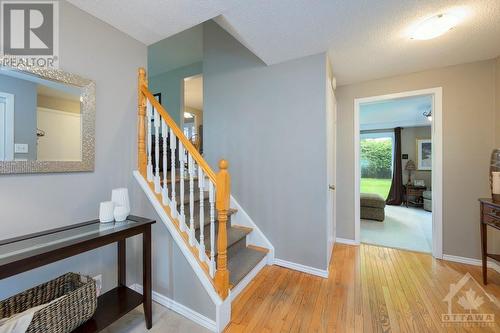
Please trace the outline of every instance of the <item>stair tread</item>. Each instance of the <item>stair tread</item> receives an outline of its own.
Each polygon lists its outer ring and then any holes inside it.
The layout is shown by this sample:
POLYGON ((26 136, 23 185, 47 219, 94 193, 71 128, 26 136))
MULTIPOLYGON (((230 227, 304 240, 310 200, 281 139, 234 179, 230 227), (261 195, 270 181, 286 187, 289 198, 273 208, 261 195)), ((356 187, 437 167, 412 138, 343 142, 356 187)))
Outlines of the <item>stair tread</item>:
POLYGON ((246 247, 240 250, 228 259, 228 267, 230 279, 230 285, 235 286, 267 255, 267 253, 250 248, 246 247))
MULTIPOLYGON (((205 198, 204 205, 204 226, 206 226, 210 224, 210 209, 209 200, 205 198)), ((193 215, 195 223, 195 228, 198 229, 200 228, 200 213, 199 204, 196 204, 195 207, 194 213, 193 215)), ((184 204, 184 213, 186 220, 186 224, 189 224, 190 214, 190 206, 189 202, 188 202, 184 204)), ((230 208, 228 212, 228 218, 230 218, 233 214, 237 213, 237 209, 230 208)), ((215 217, 215 221, 217 221, 218 220, 217 215, 217 211, 214 211, 215 217)), ((230 221, 228 219, 228 225, 230 221)))
MULTIPOLYGON (((238 226, 227 226, 227 250, 241 240, 243 240, 253 229, 247 228, 242 228, 238 226)), ((205 248, 208 254, 210 251, 210 229, 204 229, 204 238, 205 248)), ((216 225, 214 247, 214 252, 217 253, 217 237, 218 229, 216 225)), ((200 230, 199 229, 195 231, 196 239, 199 239, 200 230)))
MULTIPOLYGON (((176 176, 175 181, 176 183, 180 183, 181 180, 179 171, 176 171, 176 176)), ((169 186, 172 182, 171 175, 170 171, 167 175, 167 184, 169 184, 169 186)), ((185 175, 184 182, 185 180, 186 185, 189 184, 190 178, 189 180, 189 176, 185 175)), ((197 186, 198 179, 197 175, 196 177, 194 177, 195 186, 197 186)), ((163 177, 161 174, 161 181, 163 185, 163 177)), ((178 186, 177 184, 176 186, 178 186)))
MULTIPOLYGON (((189 187, 185 187, 184 194, 184 205, 186 208, 186 204, 189 208, 190 198, 189 187)), ((199 202, 200 200, 200 193, 198 187, 195 187, 195 189, 193 197, 195 203, 199 202)), ((181 205, 180 198, 179 188, 176 188, 176 201, 178 208, 181 205)), ((209 192, 204 190, 203 194, 204 202, 210 203, 209 202, 209 192)), ((198 211, 200 206, 196 205, 194 206, 198 206, 198 211)), ((185 211, 187 212, 190 210, 188 209, 185 211)))

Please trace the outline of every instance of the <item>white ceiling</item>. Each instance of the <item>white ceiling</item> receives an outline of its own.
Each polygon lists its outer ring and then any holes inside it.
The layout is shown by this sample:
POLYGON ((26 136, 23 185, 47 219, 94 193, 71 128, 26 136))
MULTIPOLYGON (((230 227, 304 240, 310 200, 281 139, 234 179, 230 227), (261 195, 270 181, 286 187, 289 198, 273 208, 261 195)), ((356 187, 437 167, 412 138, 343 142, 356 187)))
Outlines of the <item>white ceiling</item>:
POLYGON ((243 0, 141 0, 67 0, 71 3, 85 11, 115 27, 147 45, 149 45, 215 17, 234 6, 245 1, 243 0))
POLYGON ((415 96, 388 100, 361 104, 360 107, 360 130, 371 130, 386 129, 398 127, 410 127, 431 126, 430 121, 422 114, 432 109, 432 95, 422 95, 420 96, 415 96))
POLYGON ((185 106, 199 110, 203 110, 203 77, 200 75, 198 75, 193 77, 184 79, 184 104, 185 106))
POLYGON ((217 16, 216 21, 269 65, 317 53, 328 51, 338 84, 344 84, 496 57, 500 53, 500 0, 429 0, 425 1, 403 0, 294 0, 280 1, 258 0, 247 1, 241 0, 149 0, 147 5, 137 0, 68 0, 72 3, 148 45, 217 16), (464 12, 465 17, 462 23, 447 34, 429 41, 416 41, 408 38, 408 28, 429 17, 450 10, 464 12))

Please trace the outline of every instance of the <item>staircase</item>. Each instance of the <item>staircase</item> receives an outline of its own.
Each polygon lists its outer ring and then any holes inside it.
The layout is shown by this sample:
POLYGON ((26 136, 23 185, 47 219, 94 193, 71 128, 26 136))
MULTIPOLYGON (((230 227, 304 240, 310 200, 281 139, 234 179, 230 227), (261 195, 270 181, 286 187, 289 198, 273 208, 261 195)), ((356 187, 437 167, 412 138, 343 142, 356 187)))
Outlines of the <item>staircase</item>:
MULTIPOLYGON (((226 231, 227 237, 227 256, 229 275, 229 287, 231 289, 241 281, 268 253, 267 249, 251 246, 247 246, 246 241, 247 236, 254 230, 252 228, 231 224, 231 216, 238 213, 237 209, 229 208, 227 215, 226 231)), ((202 231, 206 256, 210 256, 210 241, 211 237, 210 220, 210 193, 207 191, 203 191, 203 205, 200 202, 200 192, 195 191, 194 198, 195 207, 203 207, 203 229, 201 223, 200 209, 195 209, 193 213, 193 218, 195 222, 195 239, 200 240, 202 231)), ((190 213, 190 202, 189 193, 184 193, 184 206, 185 218, 189 221, 191 216, 190 213)), ((215 220, 215 239, 217 239, 219 234, 218 230, 219 228, 218 219, 216 215, 215 220)), ((176 192, 176 200, 179 212, 181 199, 179 192, 176 192)), ((194 188, 198 190, 199 186, 198 178, 194 177, 194 188)), ((190 179, 184 179, 184 189, 189 188, 190 179)), ((176 180, 176 187, 180 188, 181 179, 177 175, 176 180)), ((214 253, 215 255, 215 263, 217 260, 217 243, 215 243, 214 253)), ((171 184, 171 173, 169 172, 167 178, 167 183, 171 184)), ((180 175, 180 170, 176 168, 176 174, 180 175)))
POLYGON ((255 231, 251 227, 232 224, 232 219, 238 214, 238 210, 230 207, 230 178, 227 161, 223 160, 219 161, 219 172, 214 172, 198 151, 148 89, 146 73, 142 67, 139 71, 138 136, 138 169, 135 176, 180 248, 199 277, 206 289, 219 297, 222 303, 226 300, 234 288, 240 290, 249 282, 245 278, 265 261, 270 249, 246 244, 255 231))

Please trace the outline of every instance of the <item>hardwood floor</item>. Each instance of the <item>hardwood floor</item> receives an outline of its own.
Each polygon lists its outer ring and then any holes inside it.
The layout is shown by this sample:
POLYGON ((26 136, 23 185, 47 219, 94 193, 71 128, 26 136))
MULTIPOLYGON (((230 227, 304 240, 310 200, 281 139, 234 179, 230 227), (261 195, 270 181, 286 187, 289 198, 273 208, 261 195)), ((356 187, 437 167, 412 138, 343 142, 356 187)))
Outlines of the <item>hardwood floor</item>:
MULTIPOLYGON (((441 315, 448 313, 448 305, 443 301, 450 289, 450 284, 457 283, 468 271, 478 283, 481 279, 480 267, 472 266, 433 259, 430 255, 362 244, 358 246, 335 245, 330 268, 330 277, 326 279, 275 266, 266 266, 241 295, 233 302, 232 320, 224 332, 420 332, 500 332, 500 305, 493 304, 473 281, 469 280, 464 287, 457 295, 463 296, 465 291, 472 289, 477 292, 476 296, 482 296, 483 303, 476 312, 495 314, 494 322, 490 326, 482 327, 477 324, 466 326, 462 324, 443 325, 441 315)), ((500 300, 500 274, 489 269, 489 283, 485 288, 486 292, 500 300)), ((468 313, 454 300, 453 313, 468 313)))

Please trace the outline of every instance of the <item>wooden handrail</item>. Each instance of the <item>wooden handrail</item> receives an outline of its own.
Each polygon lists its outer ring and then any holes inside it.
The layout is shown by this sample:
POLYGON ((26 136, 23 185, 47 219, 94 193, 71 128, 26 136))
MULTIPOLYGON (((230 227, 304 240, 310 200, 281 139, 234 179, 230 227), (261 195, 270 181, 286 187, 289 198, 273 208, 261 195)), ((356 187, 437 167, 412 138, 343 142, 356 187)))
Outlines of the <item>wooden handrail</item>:
MULTIPOLYGON (((216 174, 210 167, 190 140, 185 136, 183 132, 171 117, 166 110, 156 99, 149 90, 145 68, 139 68, 138 89, 138 165, 139 171, 146 180, 147 178, 148 158, 146 148, 146 112, 147 102, 148 100, 160 116, 166 123, 175 136, 182 144, 184 148, 211 181, 215 188, 215 208, 217 211, 217 221, 218 225, 217 240, 217 262, 215 275, 212 281, 217 292, 222 299, 226 299, 229 294, 229 272, 227 266, 227 225, 230 197, 230 176, 228 170, 228 162, 224 160, 220 161, 219 165, 220 171, 216 174)), ((199 261, 207 274, 209 274, 205 263, 199 261)), ((196 249, 190 245, 192 253, 196 256, 196 249)), ((189 237, 184 233, 184 239, 188 242, 189 237)), ((174 167, 174 156, 172 152, 172 167, 174 167)), ((159 200, 163 199, 161 194, 157 194, 159 200)), ((167 213, 171 213, 171 208, 166 208, 167 213)), ((160 172, 156 168, 156 178, 160 172)), ((175 216, 169 215, 171 219, 175 220, 175 216)), ((155 145, 158 147, 158 137, 155 145)), ((172 172, 172 179, 176 175, 172 172)), ((154 192, 159 193, 158 188, 154 192)), ((155 164, 158 165, 158 159, 155 164)))
POLYGON ((215 173, 197 150, 189 139, 185 136, 183 132, 171 117, 163 106, 160 104, 149 90, 145 84, 140 87, 140 91, 159 113, 161 117, 167 124, 172 130, 175 135, 182 143, 185 149, 189 152, 196 162, 204 171, 207 176, 216 184, 216 175, 215 173))

